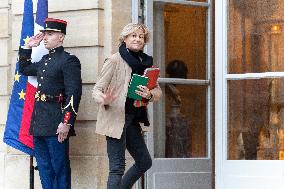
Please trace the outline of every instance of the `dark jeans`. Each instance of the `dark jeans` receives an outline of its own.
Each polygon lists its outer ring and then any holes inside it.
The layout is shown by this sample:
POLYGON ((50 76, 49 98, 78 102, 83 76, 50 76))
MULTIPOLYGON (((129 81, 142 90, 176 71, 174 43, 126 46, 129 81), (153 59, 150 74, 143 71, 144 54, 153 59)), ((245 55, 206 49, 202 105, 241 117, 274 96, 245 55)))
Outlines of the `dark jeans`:
POLYGON ((71 172, 69 156, 69 140, 65 140, 63 143, 58 142, 57 137, 34 137, 34 150, 40 177, 41 182, 43 189, 71 189, 71 172))
POLYGON ((107 141, 107 150, 109 161, 109 174, 108 178, 107 189, 130 189, 134 184, 152 165, 152 161, 146 145, 143 136, 141 132, 141 128, 139 124, 133 120, 133 116, 129 115, 130 116, 126 116, 125 124, 121 139, 117 139, 109 137, 106 137, 107 141), (127 149, 136 162, 124 175, 125 167, 125 149, 127 149))

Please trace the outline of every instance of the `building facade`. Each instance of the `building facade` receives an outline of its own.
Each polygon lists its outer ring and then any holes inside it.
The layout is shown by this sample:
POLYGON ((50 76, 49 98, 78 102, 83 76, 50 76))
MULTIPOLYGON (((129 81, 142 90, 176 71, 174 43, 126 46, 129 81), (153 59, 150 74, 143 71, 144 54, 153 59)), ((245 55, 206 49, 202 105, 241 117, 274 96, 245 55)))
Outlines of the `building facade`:
MULTIPOLYGON (((161 68, 160 83, 164 94, 161 101, 149 106, 149 114, 152 125, 144 136, 153 159, 153 166, 136 185, 134 189, 214 189, 237 189, 242 188, 275 189, 282 188, 284 184, 283 169, 284 150, 283 77, 284 63, 282 58, 284 19, 283 10, 284 2, 280 0, 263 1, 259 0, 198 0, 194 1, 178 0, 83 0, 79 2, 75 0, 49 0, 49 17, 61 18, 68 21, 68 29, 65 44, 67 51, 77 55, 82 62, 83 94, 76 127, 77 136, 71 139, 72 189, 105 189, 108 170, 105 137, 95 134, 97 108, 91 96, 91 91, 95 83, 105 58, 117 50, 119 33, 124 25, 130 22, 143 22, 151 29, 152 38, 144 50, 154 57, 155 64, 161 68)), ((14 77, 15 64, 17 56, 23 9, 23 0, 0 0, 0 74, 2 81, 0 85, 0 130, 3 135, 14 77)), ((30 157, 0 142, 0 189, 29 188, 29 158, 30 157)), ((41 189, 38 173, 35 171, 35 189, 41 189)), ((127 167, 133 162, 127 154, 127 167)))
MULTIPOLYGON (((89 189, 94 188, 101 189, 106 188, 107 168, 107 158, 105 144, 105 137, 95 134, 96 116, 96 106, 91 96, 91 92, 105 58, 117 50, 119 32, 125 24, 131 22, 131 0, 127 0, 121 5, 121 1, 95 0, 84 0, 79 2, 75 0, 63 0, 57 1, 53 0, 49 0, 49 17, 61 18, 68 21, 67 34, 64 45, 66 50, 78 56, 82 65, 83 94, 76 127, 77 137, 72 138, 70 144, 70 153, 72 164, 72 188, 82 189, 84 188, 89 189)), ((0 111, 1 139, 3 136, 9 103, 14 77, 14 73, 18 50, 24 4, 24 0, 1 0, 0 3, 0 54, 1 58, 0 69, 0 73, 2 80, 0 88, 0 111)), ((0 189, 29 188, 29 156, 14 149, 1 142, 0 154, 0 189)), ((35 170, 35 188, 41 188, 38 174, 35 170)), ((35 13, 37 1, 33 0, 35 13)))

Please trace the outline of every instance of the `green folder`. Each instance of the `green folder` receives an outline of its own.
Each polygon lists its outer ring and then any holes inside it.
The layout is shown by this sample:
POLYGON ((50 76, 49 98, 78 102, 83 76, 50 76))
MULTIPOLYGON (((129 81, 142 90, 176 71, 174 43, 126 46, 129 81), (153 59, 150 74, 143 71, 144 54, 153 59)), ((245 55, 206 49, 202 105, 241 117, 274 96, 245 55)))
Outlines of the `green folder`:
POLYGON ((134 92, 136 91, 134 90, 140 90, 136 87, 140 85, 144 86, 148 86, 147 85, 149 78, 147 77, 136 74, 133 74, 131 80, 129 84, 127 97, 137 100, 142 100, 142 97, 134 92))

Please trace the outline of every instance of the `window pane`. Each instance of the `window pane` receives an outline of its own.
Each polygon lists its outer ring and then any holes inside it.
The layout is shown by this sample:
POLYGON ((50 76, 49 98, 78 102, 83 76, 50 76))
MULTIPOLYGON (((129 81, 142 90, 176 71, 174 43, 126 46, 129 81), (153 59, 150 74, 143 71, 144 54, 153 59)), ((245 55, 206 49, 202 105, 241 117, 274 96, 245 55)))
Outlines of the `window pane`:
POLYGON ((229 111, 228 118, 228 159, 233 160, 240 160, 244 159, 253 160, 273 160, 284 159, 284 89, 284 79, 261 79, 257 80, 252 80, 230 81, 228 83, 229 94, 228 97, 228 107, 229 111))
POLYGON ((257 72, 255 73, 263 72, 284 71, 284 48, 284 35, 283 31, 284 27, 284 18, 283 13, 284 5, 284 1, 279 1, 271 0, 267 1, 245 0, 228 0, 229 9, 228 30, 228 73, 244 73, 257 72))
MULTIPOLYGON (((185 5, 161 2, 154 2, 153 33, 154 44, 153 53, 155 62, 161 69, 161 77, 168 78, 201 79, 206 79, 206 39, 206 16, 207 8, 185 5)), ((203 157, 207 157, 207 151, 206 105, 207 99, 206 94, 207 86, 199 86, 163 84, 163 99, 154 105, 154 123, 153 127, 154 141, 154 156, 157 158, 180 158, 203 157)))
POLYGON ((206 118, 206 86, 199 86, 179 85, 167 84, 162 86, 164 93, 163 100, 159 101, 155 108, 155 112, 162 112, 158 120, 156 120, 154 131, 154 141, 155 157, 178 158, 203 157, 207 156, 206 150, 207 148, 206 139, 207 135, 206 118))
POLYGON ((182 62, 189 68, 187 76, 188 79, 206 79, 206 57, 207 53, 206 48, 206 14, 207 8, 168 3, 156 2, 154 5, 154 26, 153 30, 154 48, 154 58, 155 62, 161 69, 161 77, 166 77, 166 66, 176 60, 182 62))

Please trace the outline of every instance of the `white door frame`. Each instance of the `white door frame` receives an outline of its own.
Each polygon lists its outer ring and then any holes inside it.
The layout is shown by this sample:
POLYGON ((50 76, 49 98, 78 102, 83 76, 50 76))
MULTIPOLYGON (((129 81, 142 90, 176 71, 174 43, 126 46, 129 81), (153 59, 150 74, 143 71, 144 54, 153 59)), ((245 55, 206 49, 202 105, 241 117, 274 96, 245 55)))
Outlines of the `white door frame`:
POLYGON ((248 189, 279 189, 284 187, 284 161, 276 160, 228 160, 227 143, 227 80, 231 80, 263 78, 284 78, 284 72, 271 72, 257 73, 235 74, 227 74, 227 58, 228 54, 227 47, 227 32, 228 28, 227 0, 219 0, 215 2, 215 105, 215 169, 216 173, 215 184, 215 189, 237 189, 241 188, 248 189))
POLYGON ((225 67, 227 60, 227 29, 226 9, 227 5, 225 1, 224 3, 223 0, 215 1, 215 170, 216 174, 215 183, 215 189, 223 189, 223 162, 226 158, 223 153, 225 146, 225 141, 223 136, 223 132, 226 128, 223 122, 223 115, 225 110, 224 105, 225 105, 224 100, 224 92, 225 92, 224 88, 225 78, 224 80, 225 67))

